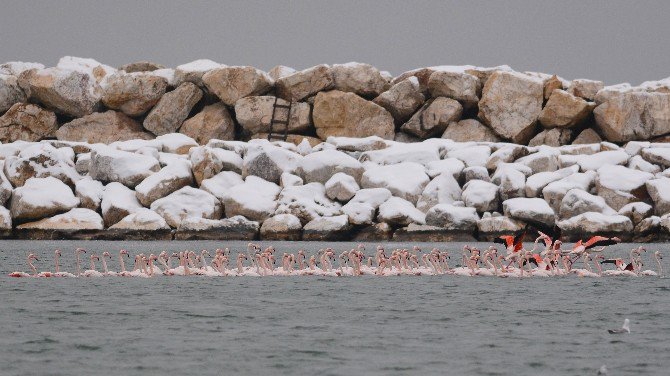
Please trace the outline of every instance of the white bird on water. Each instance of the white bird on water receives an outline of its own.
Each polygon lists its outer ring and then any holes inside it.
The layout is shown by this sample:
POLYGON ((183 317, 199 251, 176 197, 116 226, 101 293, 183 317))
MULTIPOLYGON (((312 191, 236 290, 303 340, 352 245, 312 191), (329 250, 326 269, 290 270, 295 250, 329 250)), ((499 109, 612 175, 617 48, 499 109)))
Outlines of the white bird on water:
POLYGON ((624 321, 624 323, 621 329, 610 329, 607 331, 611 334, 615 334, 630 333, 630 322, 628 318, 627 317, 624 321))
POLYGON ((604 376, 608 375, 608 370, 606 366, 607 365, 602 365, 598 371, 597 375, 604 375, 604 376))

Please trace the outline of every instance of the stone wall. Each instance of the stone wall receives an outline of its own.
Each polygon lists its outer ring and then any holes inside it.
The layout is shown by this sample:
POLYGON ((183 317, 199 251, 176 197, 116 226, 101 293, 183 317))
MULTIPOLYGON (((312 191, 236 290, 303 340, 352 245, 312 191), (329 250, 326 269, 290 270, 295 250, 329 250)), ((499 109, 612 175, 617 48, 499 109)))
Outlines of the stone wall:
POLYGON ((0 145, 0 233, 5 238, 38 239, 235 239, 454 241, 490 240, 498 235, 514 233, 528 226, 547 231, 558 225, 566 242, 598 234, 638 241, 659 241, 667 239, 670 228, 670 144, 632 141, 621 146, 608 142, 556 147, 482 141, 464 142, 435 138, 416 143, 404 143, 373 136, 358 138, 329 136, 327 141, 312 146, 306 137, 296 144, 256 139, 248 142, 211 139, 203 147, 194 139, 178 132, 147 139, 140 138, 106 144, 50 140, 35 142, 18 141, 0 145))
POLYGON ((635 87, 625 84, 605 87, 602 82, 582 79, 569 81, 550 74, 514 71, 508 67, 443 66, 422 68, 403 73, 396 77, 367 64, 356 63, 320 65, 300 71, 280 65, 267 72, 248 66, 228 66, 208 60, 199 60, 170 69, 151 62, 136 62, 115 69, 91 59, 63 57, 55 67, 45 68, 42 64, 13 62, 0 65, 0 142, 56 140, 109 144, 116 141, 147 139, 176 132, 189 136, 202 146, 211 140, 245 140, 268 137, 274 104, 293 104, 288 115, 278 108, 277 119, 288 119, 288 140, 296 143, 306 137, 313 146, 331 136, 357 137, 378 136, 387 140, 414 142, 432 138, 446 138, 458 141, 504 141, 533 146, 542 145, 556 146, 607 141, 619 144, 634 140, 665 141, 670 131, 670 80, 647 82, 635 87))

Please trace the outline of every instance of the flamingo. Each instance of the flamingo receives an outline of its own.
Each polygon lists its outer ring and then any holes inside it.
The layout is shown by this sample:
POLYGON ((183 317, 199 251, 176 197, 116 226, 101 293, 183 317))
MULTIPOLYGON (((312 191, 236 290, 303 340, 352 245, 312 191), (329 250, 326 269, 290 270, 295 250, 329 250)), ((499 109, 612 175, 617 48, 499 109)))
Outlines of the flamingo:
POLYGON ((20 278, 31 277, 35 277, 37 276, 37 272, 36 268, 33 264, 32 261, 34 260, 39 261, 39 260, 35 254, 31 253, 30 253, 27 258, 27 262, 30 268, 33 272, 32 276, 31 274, 19 271, 16 271, 9 274, 10 277, 20 278))
POLYGON ((61 251, 58 249, 54 251, 55 259, 55 273, 52 275, 55 277, 63 277, 70 278, 77 277, 73 274, 68 272, 61 272, 60 269, 59 261, 61 256, 61 251))
POLYGON ((654 258, 657 265, 657 271, 649 270, 645 270, 640 272, 640 275, 649 276, 662 276, 662 263, 661 265, 662 256, 660 252, 655 250, 654 254, 654 258))
POLYGON ((81 276, 86 277, 101 277, 105 275, 95 269, 95 264, 94 260, 98 260, 99 262, 100 258, 94 253, 90 255, 90 269, 85 271, 81 274, 81 276))

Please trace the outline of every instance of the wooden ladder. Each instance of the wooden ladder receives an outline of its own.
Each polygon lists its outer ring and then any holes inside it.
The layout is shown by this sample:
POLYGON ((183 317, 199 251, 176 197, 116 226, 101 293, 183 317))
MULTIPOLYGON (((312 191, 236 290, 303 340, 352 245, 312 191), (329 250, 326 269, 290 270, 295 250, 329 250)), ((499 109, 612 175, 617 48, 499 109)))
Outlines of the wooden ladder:
POLYGON ((288 102, 288 105, 278 104, 277 102, 279 98, 275 97, 270 125, 270 128, 268 136, 268 141, 278 140, 285 141, 287 140, 288 134, 289 125, 291 113, 292 102, 288 102), (277 108, 284 109, 286 110, 286 120, 277 119, 277 108), (275 124, 284 124, 283 133, 281 129, 276 129, 275 124))

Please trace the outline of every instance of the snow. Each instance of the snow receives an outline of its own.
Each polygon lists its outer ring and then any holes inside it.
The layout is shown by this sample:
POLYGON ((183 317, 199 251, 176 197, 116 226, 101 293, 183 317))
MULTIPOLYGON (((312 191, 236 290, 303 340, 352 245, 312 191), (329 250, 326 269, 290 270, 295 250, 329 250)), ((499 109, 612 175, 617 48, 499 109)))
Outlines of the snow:
POLYGON ((114 74, 117 70, 111 66, 105 65, 93 59, 87 58, 82 58, 69 56, 65 56, 60 59, 56 66, 56 68, 84 73, 92 78, 93 82, 99 82, 104 76, 114 74))
POLYGON ((108 147, 114 149, 130 152, 135 152, 143 148, 148 147, 156 149, 156 151, 162 151, 162 144, 154 139, 153 140, 133 139, 135 140, 117 141, 112 143, 107 146, 101 145, 95 148, 95 149, 108 147))
POLYGON ((259 155, 264 153, 282 172, 287 172, 291 173, 295 172, 300 164, 303 157, 298 154, 277 146, 271 144, 265 140, 258 140, 262 142, 250 143, 246 151, 243 161, 243 175, 249 175, 246 173, 247 165, 256 159, 259 155))
POLYGON ((636 156, 631 157, 628 163, 627 167, 630 169, 642 171, 654 174, 661 172, 661 168, 659 166, 646 161, 644 158, 639 155, 634 155, 636 156))
POLYGON ((364 172, 360 185, 364 188, 388 188, 394 195, 412 202, 413 204, 417 202, 424 188, 429 182, 429 178, 426 174, 423 166, 417 163, 411 162, 405 162, 396 164, 371 168, 364 172))
POLYGON ((342 212, 347 215, 349 219, 349 223, 356 225, 368 225, 373 223, 375 217, 376 209, 368 203, 356 202, 350 202, 342 207, 342 212))
POLYGON ((349 202, 348 204, 359 203, 364 203, 369 205, 376 210, 381 204, 387 200, 392 197, 392 192, 385 188, 368 188, 359 190, 349 202))
POLYGON ((281 189, 275 184, 264 180, 255 176, 248 176, 243 184, 239 184, 229 188, 228 192, 224 194, 223 199, 226 216, 242 215, 253 220, 263 220, 274 214, 277 204, 275 200, 281 189))
POLYGON ((566 231, 584 233, 588 234, 629 233, 633 231, 633 225, 631 221, 628 217, 621 215, 610 215, 594 212, 587 212, 559 222, 558 226, 562 231, 566 231))
POLYGON ((167 134, 156 137, 156 141, 162 145, 162 150, 160 151, 171 153, 184 154, 188 154, 188 150, 192 147, 197 147, 198 143, 190 137, 180 133, 170 133, 172 134, 167 134))
POLYGON ((516 163, 522 164, 530 168, 533 174, 539 172, 554 171, 559 169, 559 154, 557 150, 553 148, 550 149, 544 148, 537 152, 518 159, 516 163))
POLYGON ((236 153, 241 156, 244 156, 249 145, 248 143, 241 141, 231 141, 225 140, 211 139, 206 145, 207 147, 216 148, 232 151, 236 153))
POLYGON ((202 190, 188 186, 186 186, 174 192, 167 196, 157 200, 151 204, 150 209, 162 216, 171 227, 177 228, 184 219, 191 217, 211 219, 217 219, 221 218, 222 210, 219 200, 211 194, 202 190))
POLYGON ((8 157, 13 156, 18 156, 21 151, 22 150, 32 144, 25 141, 16 141, 14 142, 0 145, 0 159, 4 160, 8 157))
POLYGON ((527 197, 537 197, 542 191, 542 189, 552 182, 557 181, 573 174, 579 171, 578 165, 565 168, 554 171, 540 172, 536 174, 529 176, 526 180, 525 192, 527 197))
POLYGON ((560 206, 559 215, 562 218, 568 218, 586 212, 598 212, 609 215, 616 214, 616 211, 609 206, 603 197, 593 195, 580 189, 570 189, 563 198, 560 206))
POLYGON ((307 139, 303 138, 303 140, 297 145, 296 150, 297 153, 303 156, 310 154, 314 151, 311 145, 307 139))
POLYGON ((506 216, 527 222, 538 223, 548 226, 554 225, 555 217, 554 211, 545 200, 538 198, 513 198, 503 202, 503 211, 506 216))
POLYGON ((52 217, 43 219, 39 221, 24 224, 17 227, 18 229, 33 228, 59 230, 103 230, 104 228, 103 220, 99 214, 92 210, 83 208, 74 208, 65 213, 56 215, 52 217))
POLYGON ((139 230, 147 230, 151 231, 160 230, 170 230, 169 226, 163 217, 157 213, 147 208, 141 208, 125 217, 117 223, 110 227, 110 229, 139 230))
POLYGON ((433 226, 441 227, 450 230, 470 231, 474 230, 479 220, 479 217, 475 208, 469 207, 461 207, 448 204, 439 204, 431 208, 426 215, 426 224, 433 226))
POLYGON ((9 210, 3 206, 0 206, 0 230, 11 230, 12 228, 12 218, 11 214, 9 210))
POLYGON ((364 152, 360 156, 359 161, 364 162, 371 162, 378 165, 391 165, 409 162, 420 164, 424 166, 431 162, 440 160, 439 146, 428 142, 412 143, 395 143, 388 142, 392 145, 384 149, 364 152))
POLYGON ((147 177, 160 169, 160 165, 157 159, 152 157, 124 151, 116 150, 106 147, 100 147, 92 151, 89 173, 92 178, 104 182, 119 182, 130 187, 134 187, 147 177))
POLYGON ((665 148, 657 147, 651 148, 646 148, 641 151, 641 157, 648 161, 655 164, 659 164, 665 167, 670 167, 670 148, 664 147, 665 148))
POLYGON ((523 164, 517 163, 500 163, 494 174, 491 177, 491 181, 495 184, 500 185, 503 177, 506 175, 509 170, 515 170, 525 176, 524 178, 533 174, 533 170, 527 166, 523 164))
POLYGON ((282 173, 280 177, 280 185, 283 189, 284 188, 292 186, 303 185, 304 183, 302 178, 296 175, 289 173, 282 173))
POLYGON ((392 197, 379 206, 379 213, 377 217, 378 221, 396 225, 406 226, 412 223, 419 224, 425 224, 425 214, 414 207, 413 203, 398 197, 392 197))
POLYGON ((104 217, 111 210, 117 211, 118 210, 132 213, 142 208, 142 207, 138 200, 134 191, 117 182, 112 182, 105 186, 102 198, 101 207, 103 215, 104 217))
POLYGON ((439 204, 452 203, 461 200, 461 189, 458 183, 450 173, 445 173, 438 176, 428 183, 424 189, 417 203, 417 208, 423 212, 425 212, 435 205, 439 204))
POLYGON ((338 215, 340 216, 328 217, 320 217, 313 220, 308 223, 304 226, 303 230, 308 231, 322 232, 335 231, 340 231, 346 229, 348 226, 348 217, 345 215, 338 215))
POLYGON ((158 152, 158 159, 161 166, 166 166, 175 163, 180 163, 186 161, 191 165, 190 161, 187 155, 181 154, 175 154, 162 152, 158 152))
POLYGON ((582 172, 593 170, 597 170, 603 166, 612 165, 623 165, 628 162, 629 156, 624 150, 614 150, 612 151, 604 151, 591 155, 587 155, 578 157, 577 162, 582 172))
POLYGON ((616 191, 630 192, 643 186, 645 182, 653 178, 653 174, 646 172, 627 168, 623 166, 607 165, 597 169, 597 179, 599 187, 604 187, 616 191))
POLYGON ((139 184, 135 188, 139 200, 145 205, 150 205, 153 200, 161 197, 153 197, 159 195, 165 196, 186 185, 194 183, 189 161, 184 161, 180 163, 174 163, 164 167, 159 171, 147 177, 139 184))
POLYGON ((655 211, 657 215, 661 216, 666 214, 670 212, 670 178, 666 178, 662 178, 650 180, 646 182, 646 187, 648 192, 651 197, 655 207, 655 211))
POLYGON ((461 173, 465 167, 465 163, 460 160, 455 158, 446 158, 441 160, 430 162, 426 166, 428 175, 433 178, 445 172, 450 174, 456 179, 460 178, 461 173))
POLYGON ((93 208, 89 207, 89 209, 95 208, 96 210, 100 206, 102 199, 104 191, 104 187, 102 183, 96 180, 93 180, 89 178, 85 178, 80 180, 75 183, 75 194, 81 201, 82 205, 86 202, 92 204, 93 208))
POLYGON ((300 163, 300 169, 305 182, 316 182, 325 183, 334 175, 339 172, 352 176, 356 181, 360 181, 363 171, 363 167, 361 163, 355 159, 344 153, 336 150, 324 150, 307 155, 303 157, 300 163))
POLYGON ((564 196, 570 189, 577 188, 585 191, 589 191, 595 181, 597 175, 595 171, 589 171, 585 173, 576 173, 554 182, 550 183, 542 189, 542 194, 544 198, 549 204, 549 205, 557 210, 560 208, 560 204, 564 196))
POLYGON ((149 72, 145 72, 145 74, 153 76, 160 77, 166 79, 168 86, 175 86, 176 81, 175 80, 175 71, 174 69, 166 68, 162 68, 164 69, 159 69, 149 72))
POLYGON ((17 182, 11 178, 21 176, 24 171, 33 171, 31 176, 40 178, 49 176, 57 178, 67 182, 75 182, 82 177, 77 173, 73 162, 66 153, 46 143, 36 143, 24 148, 17 157, 8 156, 5 160, 5 174, 10 181, 17 182))
POLYGON ((200 187, 201 189, 210 193, 222 201, 231 188, 238 185, 245 183, 240 174, 232 171, 223 171, 208 179, 203 180, 200 187))
POLYGON ((300 218, 304 224, 319 217, 331 217, 341 214, 341 204, 330 200, 326 195, 326 188, 320 183, 313 182, 303 185, 284 188, 279 195, 277 202, 277 208, 274 214, 292 214, 300 218))
POLYGON ((497 210, 499 202, 498 186, 492 183, 480 180, 471 180, 463 186, 463 191, 461 196, 466 206, 475 208, 479 212, 484 212, 497 210))
POLYGON ((220 64, 208 59, 199 59, 194 61, 177 66, 175 70, 178 70, 184 72, 206 72, 210 70, 219 68, 226 67, 226 65, 220 64))
POLYGON ((491 154, 491 148, 487 146, 472 146, 470 147, 466 147, 459 149, 451 150, 447 153, 447 157, 451 158, 455 158, 460 160, 464 163, 466 167, 481 166, 486 166, 487 161, 491 154))
POLYGON ((0 74, 19 76, 23 72, 27 70, 34 69, 44 69, 45 67, 44 65, 39 63, 23 62, 9 62, 0 64, 0 74))

